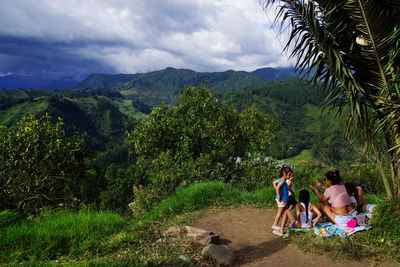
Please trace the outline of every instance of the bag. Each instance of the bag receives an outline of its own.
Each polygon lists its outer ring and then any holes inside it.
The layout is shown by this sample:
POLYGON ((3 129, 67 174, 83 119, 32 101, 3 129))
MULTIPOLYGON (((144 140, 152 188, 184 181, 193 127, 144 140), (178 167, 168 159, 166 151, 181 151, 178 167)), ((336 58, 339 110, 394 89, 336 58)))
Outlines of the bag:
POLYGON ((362 226, 366 226, 369 223, 370 219, 370 218, 365 215, 366 214, 360 213, 355 217, 356 222, 357 220, 358 225, 362 226))

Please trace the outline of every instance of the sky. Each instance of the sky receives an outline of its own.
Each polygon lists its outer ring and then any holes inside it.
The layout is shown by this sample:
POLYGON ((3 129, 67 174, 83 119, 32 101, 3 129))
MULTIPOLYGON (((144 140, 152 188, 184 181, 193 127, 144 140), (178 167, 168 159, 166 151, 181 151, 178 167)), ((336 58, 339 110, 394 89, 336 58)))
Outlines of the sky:
POLYGON ((258 0, 0 0, 0 76, 15 74, 37 76, 49 76, 60 79, 79 79, 92 73, 134 73, 154 71, 169 67, 191 69, 201 72, 208 72, 232 70, 241 70, 250 71, 264 67, 289 67, 288 57, 282 53, 282 46, 277 34, 268 24, 273 20, 273 15, 264 12, 258 0))

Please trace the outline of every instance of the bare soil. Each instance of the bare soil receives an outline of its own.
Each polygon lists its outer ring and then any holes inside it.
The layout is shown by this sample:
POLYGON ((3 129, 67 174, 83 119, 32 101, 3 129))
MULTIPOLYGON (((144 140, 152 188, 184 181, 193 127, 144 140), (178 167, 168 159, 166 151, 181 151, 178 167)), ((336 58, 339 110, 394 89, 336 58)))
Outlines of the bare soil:
MULTIPOLYGON (((276 211, 272 209, 246 208, 239 208, 220 211, 214 211, 205 215, 196 221, 192 226, 196 227, 219 234, 221 238, 221 244, 233 251, 236 261, 234 266, 267 266, 271 267, 280 266, 293 266, 298 267, 307 266, 340 266, 347 267, 370 266, 378 266, 374 263, 361 262, 341 261, 333 262, 328 255, 319 255, 311 253, 304 253, 295 245, 290 241, 284 241, 282 237, 273 234, 271 227, 274 219, 276 215, 276 211)), ((393 266, 393 264, 381 263, 379 266, 393 266)))

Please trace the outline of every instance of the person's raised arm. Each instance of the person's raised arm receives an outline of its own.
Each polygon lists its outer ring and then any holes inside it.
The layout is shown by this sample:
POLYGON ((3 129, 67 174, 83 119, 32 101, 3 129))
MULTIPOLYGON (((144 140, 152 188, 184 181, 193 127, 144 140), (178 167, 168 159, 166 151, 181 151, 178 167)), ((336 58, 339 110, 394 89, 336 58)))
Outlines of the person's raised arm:
POLYGON ((274 188, 276 189, 278 184, 279 179, 276 180, 272 182, 274 188))
POLYGON ((323 185, 319 182, 318 182, 315 180, 313 180, 314 183, 316 187, 318 187, 325 191, 327 188, 327 187, 323 185))
POLYGON ((324 203, 324 202, 328 201, 328 199, 325 195, 321 194, 320 194, 318 189, 312 186, 309 187, 314 191, 314 192, 318 198, 320 202, 324 203))

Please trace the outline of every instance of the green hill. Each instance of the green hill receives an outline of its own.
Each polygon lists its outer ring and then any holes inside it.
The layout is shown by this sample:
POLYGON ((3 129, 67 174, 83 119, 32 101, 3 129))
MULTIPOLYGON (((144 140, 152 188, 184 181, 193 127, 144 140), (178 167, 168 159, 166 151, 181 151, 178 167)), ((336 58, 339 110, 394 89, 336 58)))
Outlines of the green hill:
MULTIPOLYGON (((274 156, 281 159, 296 156, 306 149, 313 149, 314 151, 321 150, 327 145, 337 140, 343 140, 344 128, 345 121, 343 116, 335 116, 335 111, 329 110, 322 111, 321 106, 324 100, 324 96, 316 89, 310 89, 306 82, 302 81, 297 78, 289 78, 281 80, 277 80, 263 87, 253 89, 241 90, 234 92, 217 93, 216 96, 240 109, 246 106, 256 107, 268 113, 281 124, 281 128, 272 144, 274 156)), ((339 158, 342 156, 338 155, 335 157, 339 158)))
POLYGON ((210 89, 214 92, 225 92, 258 87, 270 83, 263 78, 256 75, 251 75, 241 72, 234 71, 216 72, 197 72, 187 69, 177 69, 169 67, 163 70, 155 71, 147 73, 141 73, 132 75, 128 74, 107 75, 103 74, 93 74, 76 86, 76 88, 112 88, 122 93, 128 99, 137 99, 149 106, 157 106, 163 102, 168 103, 174 103, 177 99, 179 94, 179 90, 188 86, 196 86, 201 83, 208 82, 210 89))
POLYGON ((103 151, 118 144, 122 144, 125 130, 123 120, 129 116, 140 118, 146 115, 139 111, 142 107, 139 102, 137 109, 133 100, 125 100, 122 95, 111 90, 95 90, 88 92, 81 90, 64 90, 56 91, 34 90, 2 90, 0 93, 1 104, 0 109, 0 125, 13 128, 22 117, 33 114, 39 117, 47 112, 55 121, 62 117, 67 134, 71 134, 75 132, 86 133, 86 138, 87 142, 91 148, 97 151, 103 151))
POLYGON ((123 120, 128 117, 133 117, 140 121, 151 112, 152 108, 164 102, 172 105, 178 98, 180 89, 190 85, 195 85, 207 81, 210 89, 217 97, 240 109, 246 106, 257 107, 268 113, 281 124, 281 128, 272 145, 273 156, 280 158, 286 158, 298 155, 305 149, 314 151, 321 150, 332 150, 323 144, 338 142, 334 140, 343 139, 341 134, 344 128, 343 118, 335 118, 332 111, 321 113, 320 106, 324 99, 317 89, 311 90, 305 82, 293 77, 281 80, 267 81, 260 77, 239 72, 233 71, 206 73, 201 73, 190 70, 168 68, 163 70, 143 74, 127 75, 92 75, 86 81, 86 85, 115 86, 111 89, 106 88, 63 90, 0 90, 0 125, 12 126, 24 116, 31 114, 40 115, 48 112, 55 120, 59 117, 63 118, 67 132, 85 132, 89 144, 95 151, 104 151, 123 143, 124 129, 123 120), (123 82, 132 78, 129 82, 123 82))

